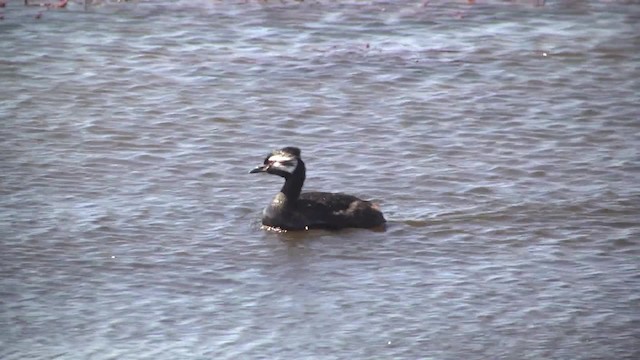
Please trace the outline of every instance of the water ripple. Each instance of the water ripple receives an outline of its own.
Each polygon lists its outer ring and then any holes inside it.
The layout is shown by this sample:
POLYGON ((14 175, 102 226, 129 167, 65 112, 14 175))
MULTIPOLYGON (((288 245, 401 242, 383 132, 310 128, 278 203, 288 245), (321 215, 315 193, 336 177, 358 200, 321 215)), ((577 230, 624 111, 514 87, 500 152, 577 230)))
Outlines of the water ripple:
POLYGON ((0 322, 3 359, 42 358, 205 358, 509 358, 636 359, 638 335, 639 178, 638 64, 638 5, 625 1, 551 2, 536 7, 533 1, 487 2, 329 1, 189 1, 91 2, 91 6, 71 2, 66 10, 46 10, 10 2, 1 14, 5 56, 0 61, 0 117, 0 196, 0 292, 4 301, 0 322), (246 174, 270 149, 288 145, 300 146, 308 168, 306 189, 349 192, 380 203, 389 221, 386 231, 351 230, 278 233, 260 230, 260 212, 281 185, 281 179, 246 174))

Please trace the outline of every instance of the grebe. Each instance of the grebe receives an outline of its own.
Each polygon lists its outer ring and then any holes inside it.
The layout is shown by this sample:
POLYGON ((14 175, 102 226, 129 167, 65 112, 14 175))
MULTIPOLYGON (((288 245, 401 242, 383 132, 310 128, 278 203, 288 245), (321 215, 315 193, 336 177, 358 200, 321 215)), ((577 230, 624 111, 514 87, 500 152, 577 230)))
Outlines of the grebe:
POLYGON ((283 177, 285 182, 281 190, 264 210, 262 220, 263 225, 284 230, 329 229, 356 228, 372 228, 384 225, 385 219, 377 205, 360 199, 354 196, 339 193, 317 192, 301 192, 305 180, 306 168, 301 158, 301 152, 299 148, 293 147, 286 147, 279 150, 275 150, 266 157, 263 164, 250 171, 250 173, 267 173, 283 177))

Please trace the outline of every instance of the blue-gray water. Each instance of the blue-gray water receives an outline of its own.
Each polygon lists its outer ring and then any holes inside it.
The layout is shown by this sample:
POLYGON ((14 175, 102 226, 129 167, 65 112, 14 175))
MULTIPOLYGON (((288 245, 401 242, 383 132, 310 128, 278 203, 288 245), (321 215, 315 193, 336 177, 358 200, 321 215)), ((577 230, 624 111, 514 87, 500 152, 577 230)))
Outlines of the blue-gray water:
POLYGON ((640 349, 640 4, 622 1, 554 2, 532 7, 531 2, 357 1, 186 1, 106 2, 87 7, 73 2, 64 11, 22 6, 22 1, 9 1, 0 21, 0 359, 638 359, 640 349), (386 233, 361 230, 277 234, 260 230, 260 212, 281 186, 281 178, 247 174, 272 148, 299 145, 308 168, 307 189, 347 192, 379 202, 389 221, 386 233))

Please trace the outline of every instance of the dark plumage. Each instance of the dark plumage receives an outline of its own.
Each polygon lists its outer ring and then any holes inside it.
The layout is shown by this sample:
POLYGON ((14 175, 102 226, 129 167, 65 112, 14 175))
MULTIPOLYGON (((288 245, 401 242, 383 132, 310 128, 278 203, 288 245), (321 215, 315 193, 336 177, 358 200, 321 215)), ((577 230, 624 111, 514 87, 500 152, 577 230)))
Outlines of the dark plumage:
POLYGON ((354 196, 339 193, 317 192, 309 192, 301 193, 306 175, 306 167, 301 158, 300 149, 293 147, 286 147, 279 150, 274 151, 266 157, 263 164, 250 171, 250 173, 256 173, 265 172, 283 177, 285 182, 280 192, 276 195, 271 204, 264 209, 262 223, 264 225, 285 230, 302 230, 318 228, 331 229, 354 228, 371 228, 383 225, 385 221, 384 217, 377 205, 360 199, 354 196))

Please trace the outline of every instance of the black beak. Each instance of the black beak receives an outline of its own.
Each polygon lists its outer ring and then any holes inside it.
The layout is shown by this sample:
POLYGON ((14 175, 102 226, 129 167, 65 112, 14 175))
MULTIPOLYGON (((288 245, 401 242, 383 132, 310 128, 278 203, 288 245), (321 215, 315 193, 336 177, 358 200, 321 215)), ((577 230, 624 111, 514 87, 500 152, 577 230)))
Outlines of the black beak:
POLYGON ((268 168, 269 167, 265 165, 261 165, 251 170, 249 173, 257 173, 266 172, 268 168))

